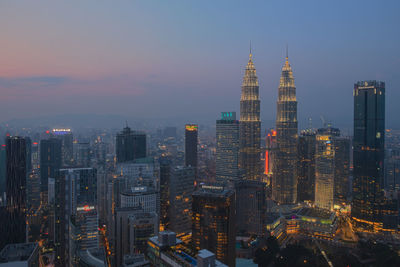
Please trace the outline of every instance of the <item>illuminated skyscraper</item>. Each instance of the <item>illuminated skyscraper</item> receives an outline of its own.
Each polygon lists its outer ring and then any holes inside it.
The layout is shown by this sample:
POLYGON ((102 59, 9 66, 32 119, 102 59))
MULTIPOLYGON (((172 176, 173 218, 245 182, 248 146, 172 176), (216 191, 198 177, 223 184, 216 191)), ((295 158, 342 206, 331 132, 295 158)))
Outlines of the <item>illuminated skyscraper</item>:
POLYGON ((187 124, 185 127, 185 166, 190 166, 194 168, 197 172, 198 149, 197 147, 198 143, 198 125, 194 124, 187 124))
POLYGON ((261 141, 260 101, 259 96, 259 85, 255 67, 252 60, 252 55, 250 51, 248 64, 247 64, 243 78, 240 105, 240 148, 239 167, 245 171, 245 179, 261 181, 262 168, 260 159, 261 153, 260 143, 261 141))
POLYGON ((333 210, 334 200, 334 187, 335 165, 335 151, 334 136, 331 131, 320 131, 316 136, 315 168, 315 204, 317 207, 329 210, 333 210))
POLYGON ((238 162, 239 154, 239 121, 236 120, 236 112, 221 112, 221 119, 216 121, 216 139, 217 143, 216 150, 216 176, 217 180, 223 181, 230 180, 234 180, 239 178, 238 162))
POLYGON ((192 234, 192 240, 196 250, 206 249, 216 254, 217 259, 231 267, 235 267, 235 195, 234 191, 215 186, 207 186, 203 185, 200 189, 193 193, 193 199, 192 234))
POLYGON ((288 56, 286 56, 286 60, 282 70, 278 92, 276 128, 277 134, 277 143, 276 160, 274 166, 272 185, 272 193, 274 200, 282 204, 289 204, 297 202, 297 178, 296 174, 297 158, 297 138, 298 132, 297 111, 296 88, 294 82, 293 72, 288 60, 288 56))
POLYGON ((353 177, 353 198, 351 215, 357 226, 375 231, 385 227, 384 220, 392 213, 390 205, 385 199, 383 190, 384 188, 384 148, 385 126, 385 83, 377 81, 360 81, 355 84, 353 93, 354 97, 354 119, 353 162, 354 168, 353 177))

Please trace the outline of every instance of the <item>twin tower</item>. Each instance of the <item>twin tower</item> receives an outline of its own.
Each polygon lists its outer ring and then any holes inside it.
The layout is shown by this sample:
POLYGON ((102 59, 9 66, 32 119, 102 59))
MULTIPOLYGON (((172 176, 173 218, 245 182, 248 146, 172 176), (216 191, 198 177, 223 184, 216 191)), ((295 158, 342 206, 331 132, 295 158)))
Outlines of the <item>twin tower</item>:
MULTIPOLYGON (((276 127, 277 134, 276 139, 276 148, 275 161, 273 165, 272 190, 273 199, 282 204, 288 204, 295 203, 297 199, 297 181, 296 172, 297 150, 297 138, 298 132, 297 111, 296 88, 294 82, 293 73, 287 57, 282 70, 278 92, 276 127)), ((251 51, 243 79, 240 104, 240 144, 239 167, 245 171, 245 179, 250 180, 262 181, 262 166, 260 158, 261 154, 261 131, 260 108, 259 85, 255 67, 253 61, 251 51)))

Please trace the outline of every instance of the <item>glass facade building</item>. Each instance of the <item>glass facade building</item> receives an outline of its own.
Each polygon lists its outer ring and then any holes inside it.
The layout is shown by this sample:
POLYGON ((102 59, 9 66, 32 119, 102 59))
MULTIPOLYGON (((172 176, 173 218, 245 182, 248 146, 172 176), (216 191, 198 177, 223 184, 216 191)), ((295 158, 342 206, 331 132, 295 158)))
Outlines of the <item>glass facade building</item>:
POLYGON ((297 176, 296 172, 297 160, 297 141, 298 133, 297 110, 296 89, 292 70, 287 57, 285 63, 282 69, 282 73, 278 90, 277 113, 276 124, 277 138, 276 136, 277 146, 272 183, 272 195, 274 200, 282 204, 291 204, 297 202, 297 176))
POLYGON ((354 222, 361 228, 368 230, 377 231, 381 230, 384 226, 385 219, 395 214, 396 208, 391 205, 384 197, 384 150, 385 128, 385 83, 378 81, 359 81, 354 86, 354 128, 353 151, 353 198, 351 215, 354 222))
POLYGON ((117 134, 116 139, 116 155, 118 163, 122 162, 131 161, 137 159, 146 157, 147 153, 146 134, 141 132, 133 131, 127 126, 123 130, 123 131, 117 134))
POLYGON ((204 185, 193 193, 193 200, 192 233, 192 241, 196 250, 206 249, 214 253, 218 260, 231 267, 235 267, 235 195, 234 191, 221 187, 204 185))
POLYGON ((216 148, 216 179, 220 181, 234 180, 239 178, 238 159, 239 161, 239 122, 236 118, 236 112, 221 112, 221 119, 216 121, 216 139, 217 143, 216 148))
POLYGON ((256 74, 256 70, 252 58, 252 54, 250 53, 248 62, 245 71, 242 84, 240 104, 240 145, 239 168, 244 170, 245 175, 245 179, 252 180, 261 181, 262 168, 261 163, 261 131, 260 110, 259 87, 258 78, 256 74))

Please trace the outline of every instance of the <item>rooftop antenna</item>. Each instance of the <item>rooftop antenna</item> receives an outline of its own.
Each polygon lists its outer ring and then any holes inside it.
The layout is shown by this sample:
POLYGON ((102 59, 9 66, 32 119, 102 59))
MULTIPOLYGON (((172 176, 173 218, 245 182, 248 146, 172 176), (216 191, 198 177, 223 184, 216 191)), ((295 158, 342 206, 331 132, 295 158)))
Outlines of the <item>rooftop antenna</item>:
POLYGON ((126 128, 128 128, 128 123, 126 119, 126 128))
POLYGON ((288 60, 288 44, 286 44, 286 60, 288 60))
POLYGON ((250 51, 249 57, 252 58, 252 52, 251 39, 250 41, 250 47, 249 51, 250 51))

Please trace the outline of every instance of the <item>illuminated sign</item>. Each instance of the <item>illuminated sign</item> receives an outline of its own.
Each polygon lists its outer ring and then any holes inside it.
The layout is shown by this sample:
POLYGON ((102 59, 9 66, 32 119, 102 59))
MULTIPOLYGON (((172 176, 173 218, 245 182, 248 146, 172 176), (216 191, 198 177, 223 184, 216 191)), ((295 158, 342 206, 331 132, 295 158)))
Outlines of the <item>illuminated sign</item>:
POLYGON ((194 124, 187 124, 185 127, 186 130, 189 131, 197 131, 198 129, 198 125, 194 124))
POLYGON ((224 120, 236 120, 236 112, 221 112, 221 119, 224 120))
POLYGON ((58 135, 63 135, 71 132, 71 129, 65 128, 66 129, 62 128, 60 129, 52 129, 53 134, 58 135))
POLYGON ((223 187, 219 186, 215 186, 203 185, 202 187, 203 189, 218 190, 223 190, 223 187))
POLYGON ((93 206, 86 205, 82 207, 77 207, 77 211, 90 211, 95 209, 95 207, 93 206))

